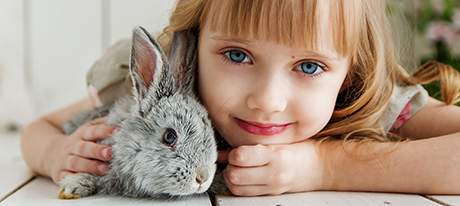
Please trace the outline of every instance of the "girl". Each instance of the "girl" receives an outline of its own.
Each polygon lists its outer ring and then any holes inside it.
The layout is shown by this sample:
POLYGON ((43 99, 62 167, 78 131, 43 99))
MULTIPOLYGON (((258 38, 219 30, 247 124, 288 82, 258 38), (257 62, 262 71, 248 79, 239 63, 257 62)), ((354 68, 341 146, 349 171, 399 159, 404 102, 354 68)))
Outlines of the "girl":
MULTIPOLYGON (((460 194, 460 153, 457 149, 460 145, 460 108, 450 105, 456 101, 460 85, 460 75, 449 66, 431 62, 410 76, 397 64, 392 41, 385 16, 385 2, 372 0, 344 0, 330 1, 308 0, 247 0, 231 1, 203 0, 187 1, 179 1, 160 40, 167 40, 174 31, 190 29, 199 37, 197 91, 202 102, 208 109, 214 125, 229 147, 219 152, 219 162, 227 163, 224 173, 225 183, 234 195, 248 196, 318 190, 378 191, 435 194, 460 194), (444 103, 430 98, 420 85, 437 78, 442 79, 444 103)), ((83 126, 69 136, 65 136, 59 128, 78 111, 93 108, 91 97, 33 122, 24 131, 21 145, 25 160, 31 169, 58 182, 67 175, 89 172, 103 175, 107 166, 103 161, 110 160, 110 147, 96 144, 95 141, 109 137, 118 129, 102 124, 104 119, 95 120, 83 126)), ((121 43, 113 47, 89 73, 94 74, 104 70, 104 62, 118 61, 116 55, 127 51, 121 43)), ((108 83, 96 88, 95 102, 107 103, 114 100, 105 89, 108 83)))

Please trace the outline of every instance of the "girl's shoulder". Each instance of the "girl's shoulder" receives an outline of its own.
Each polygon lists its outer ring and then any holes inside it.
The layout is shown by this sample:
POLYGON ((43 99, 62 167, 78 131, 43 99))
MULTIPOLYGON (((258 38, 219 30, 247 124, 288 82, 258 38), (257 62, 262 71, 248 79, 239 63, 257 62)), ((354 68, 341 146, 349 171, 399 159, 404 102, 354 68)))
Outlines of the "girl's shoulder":
POLYGON ((428 102, 429 96, 426 90, 420 85, 402 86, 395 85, 387 107, 384 111, 380 119, 381 124, 384 130, 384 131, 393 133, 407 120, 412 116, 423 108, 428 102))

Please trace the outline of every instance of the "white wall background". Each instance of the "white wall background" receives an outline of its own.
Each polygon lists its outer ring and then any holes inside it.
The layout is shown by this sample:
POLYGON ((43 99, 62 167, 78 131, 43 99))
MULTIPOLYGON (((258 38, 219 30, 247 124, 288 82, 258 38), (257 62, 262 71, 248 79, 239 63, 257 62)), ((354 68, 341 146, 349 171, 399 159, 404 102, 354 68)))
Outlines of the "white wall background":
MULTIPOLYGON (((95 60, 99 58, 109 45, 122 38, 130 38, 132 27, 140 25, 152 32, 160 31, 166 25, 175 0, 0 0, 0 132, 5 122, 16 122, 22 124, 77 101, 87 96, 85 81, 85 74, 95 60)), ((416 43, 412 42, 412 48, 407 48, 414 52, 407 63, 426 53, 430 54, 434 52, 427 48, 428 42, 419 37, 415 36, 416 43)), ((390 18, 400 31, 405 29, 407 24, 398 18, 390 18)), ((411 1, 393 1, 400 5, 396 8, 411 6, 411 1)), ((413 32, 409 30, 402 35, 412 36, 413 32)), ((460 45, 457 52, 460 53, 460 45)))
POLYGON ((26 113, 21 116, 26 122, 86 97, 85 74, 95 60, 100 57, 108 46, 121 38, 130 38, 132 27, 140 25, 152 32, 159 31, 167 24, 170 13, 174 4, 174 0, 12 0, 0 0, 0 105, 4 111, 0 107, 0 118, 9 119, 18 116, 18 112, 26 113))

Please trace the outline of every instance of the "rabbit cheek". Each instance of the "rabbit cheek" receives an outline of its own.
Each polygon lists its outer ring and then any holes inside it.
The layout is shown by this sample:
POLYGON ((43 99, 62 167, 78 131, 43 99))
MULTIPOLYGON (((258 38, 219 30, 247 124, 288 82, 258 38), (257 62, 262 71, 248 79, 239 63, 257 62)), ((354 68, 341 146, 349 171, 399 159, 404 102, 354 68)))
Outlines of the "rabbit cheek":
POLYGON ((213 174, 211 174, 212 170, 208 167, 206 165, 207 169, 205 174, 198 174, 199 168, 177 168, 177 169, 174 175, 174 184, 176 188, 172 188, 170 195, 188 195, 198 193, 202 193, 206 191, 209 187, 213 174))

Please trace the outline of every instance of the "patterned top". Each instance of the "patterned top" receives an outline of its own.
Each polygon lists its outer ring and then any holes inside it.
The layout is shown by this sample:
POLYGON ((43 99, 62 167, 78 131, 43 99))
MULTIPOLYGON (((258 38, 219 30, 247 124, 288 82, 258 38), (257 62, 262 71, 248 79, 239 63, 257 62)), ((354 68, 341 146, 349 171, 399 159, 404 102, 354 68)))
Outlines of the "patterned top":
POLYGON ((419 85, 413 86, 395 86, 391 97, 388 105, 384 112, 380 118, 381 125, 385 131, 393 133, 406 121, 426 105, 429 97, 427 91, 423 87, 419 85))
POLYGON ((389 131, 391 133, 395 133, 411 116, 411 111, 412 109, 411 102, 408 102, 404 108, 398 116, 396 120, 389 131))

